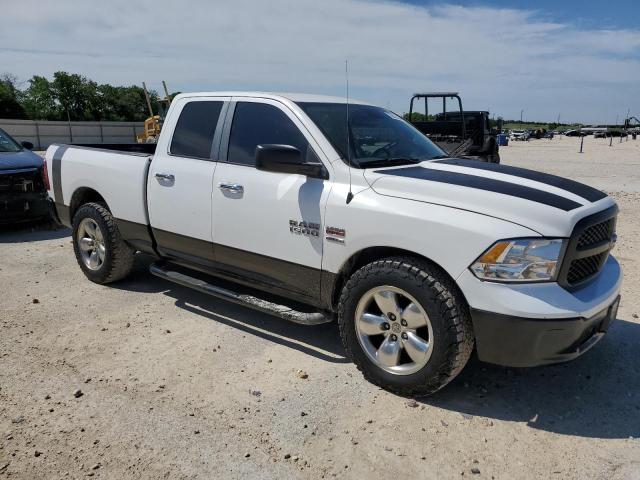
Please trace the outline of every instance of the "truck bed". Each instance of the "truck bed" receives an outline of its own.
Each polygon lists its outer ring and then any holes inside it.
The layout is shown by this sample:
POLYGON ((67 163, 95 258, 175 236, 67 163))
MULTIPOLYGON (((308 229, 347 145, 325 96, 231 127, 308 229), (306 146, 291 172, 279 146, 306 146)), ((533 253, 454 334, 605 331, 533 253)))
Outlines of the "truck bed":
POLYGON ((139 225, 144 232, 148 223, 146 197, 147 177, 151 158, 156 146, 155 144, 93 144, 59 145, 53 144, 46 150, 45 159, 50 181, 49 195, 55 203, 57 212, 62 224, 71 225, 73 211, 80 199, 92 198, 92 191, 100 195, 109 206, 110 210, 119 223, 139 225))

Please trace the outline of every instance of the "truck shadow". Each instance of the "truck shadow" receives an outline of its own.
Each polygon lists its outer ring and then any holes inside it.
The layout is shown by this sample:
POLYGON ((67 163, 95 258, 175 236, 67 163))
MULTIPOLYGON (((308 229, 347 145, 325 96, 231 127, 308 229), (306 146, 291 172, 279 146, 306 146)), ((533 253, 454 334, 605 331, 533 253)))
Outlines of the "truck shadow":
POLYGON ((0 225, 0 243, 23 243, 64 238, 71 236, 71 230, 65 227, 59 225, 49 220, 38 221, 0 225))
POLYGON ((239 305, 212 297, 194 290, 171 283, 153 276, 149 273, 148 268, 154 258, 140 253, 136 258, 134 269, 127 279, 111 286, 126 290, 147 293, 162 293, 174 299, 176 307, 216 322, 269 341, 294 349, 322 360, 333 363, 349 363, 341 343, 336 322, 313 326, 300 325, 239 305))
POLYGON ((419 399, 422 403, 461 413, 463 418, 469 420, 475 416, 517 422, 525 422, 531 428, 569 435, 598 438, 638 438, 640 434, 640 378, 637 373, 640 369, 640 356, 636 353, 640 342, 640 324, 620 319, 613 323, 607 336, 597 345, 583 356, 571 363, 525 369, 516 369, 494 366, 472 359, 459 377, 435 396, 419 399))
MULTIPOLYGON (((593 438, 615 438, 640 437, 640 358, 636 351, 640 342, 640 323, 618 319, 603 340, 585 355, 570 363, 526 369, 505 368, 480 362, 474 356, 460 375, 450 384, 434 396, 416 399, 427 405, 460 413, 465 422, 477 416, 487 419, 525 423, 531 428, 562 434, 593 438)), ((139 255, 132 276, 112 286, 132 291, 162 293, 174 299, 175 305, 194 314, 301 352, 331 363, 348 363, 335 323, 313 326, 302 326, 163 281, 149 274, 148 267, 152 261, 151 257, 139 255)))

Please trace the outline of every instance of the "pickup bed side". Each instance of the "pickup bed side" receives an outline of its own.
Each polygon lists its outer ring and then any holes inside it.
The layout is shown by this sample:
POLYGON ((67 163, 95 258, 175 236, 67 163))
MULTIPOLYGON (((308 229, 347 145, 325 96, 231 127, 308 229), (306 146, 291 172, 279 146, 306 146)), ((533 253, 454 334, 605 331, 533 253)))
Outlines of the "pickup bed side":
MULTIPOLYGON (((81 205, 90 201, 106 202, 118 225, 122 238, 139 250, 151 252, 153 243, 149 227, 146 199, 147 177, 152 154, 141 152, 140 146, 133 151, 124 151, 114 149, 133 150, 130 146, 108 146, 109 148, 97 148, 81 145, 61 145, 53 144, 47 150, 45 156, 50 182, 49 196, 54 202, 56 212, 61 223, 71 228, 74 213, 81 205)), ((148 152, 156 145, 145 145, 148 152)))

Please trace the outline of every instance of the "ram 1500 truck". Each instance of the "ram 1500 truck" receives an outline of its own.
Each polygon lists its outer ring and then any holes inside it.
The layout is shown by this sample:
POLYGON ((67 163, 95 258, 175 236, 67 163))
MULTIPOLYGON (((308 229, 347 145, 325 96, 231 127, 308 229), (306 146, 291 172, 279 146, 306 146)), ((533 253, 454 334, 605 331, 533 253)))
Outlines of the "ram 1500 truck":
POLYGON ((45 154, 52 196, 60 222, 72 227, 74 248, 79 266, 90 280, 104 285, 128 276, 136 250, 157 256, 151 274, 300 323, 313 324, 337 320, 345 350, 370 382, 406 395, 429 394, 443 387, 461 371, 475 347, 480 360, 508 366, 532 366, 574 359, 598 342, 616 317, 622 276, 619 264, 610 253, 616 239, 617 203, 603 192, 572 180, 516 167, 451 158, 405 120, 384 108, 338 98, 307 95, 228 92, 181 94, 172 102, 157 145, 87 147, 52 145, 45 154))

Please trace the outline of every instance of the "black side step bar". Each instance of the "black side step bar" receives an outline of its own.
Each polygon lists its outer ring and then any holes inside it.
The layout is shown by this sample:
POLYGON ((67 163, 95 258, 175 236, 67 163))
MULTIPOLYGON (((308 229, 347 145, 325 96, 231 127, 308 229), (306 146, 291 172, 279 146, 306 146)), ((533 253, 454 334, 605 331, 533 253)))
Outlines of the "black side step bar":
POLYGON ((149 269, 151 274, 158 277, 224 300, 243 305, 250 308, 282 318, 295 323, 306 325, 314 325, 332 322, 331 316, 322 312, 303 312, 295 310, 288 306, 275 303, 246 294, 240 293, 224 288, 220 287, 177 271, 171 270, 171 265, 164 262, 158 262, 151 265, 149 269))

